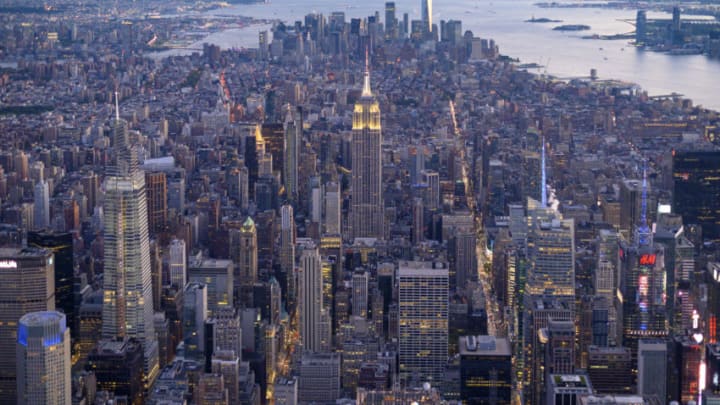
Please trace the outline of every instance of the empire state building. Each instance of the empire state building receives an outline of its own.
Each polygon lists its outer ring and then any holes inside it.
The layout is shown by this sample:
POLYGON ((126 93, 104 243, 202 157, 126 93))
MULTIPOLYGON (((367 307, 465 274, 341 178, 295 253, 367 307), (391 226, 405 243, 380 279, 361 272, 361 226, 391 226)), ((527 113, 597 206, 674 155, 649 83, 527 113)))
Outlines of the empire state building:
POLYGON ((382 142, 380 108, 377 100, 372 93, 370 85, 370 76, 366 58, 366 67, 364 75, 364 84, 361 96, 354 107, 353 118, 351 153, 352 165, 352 171, 351 186, 352 190, 351 211, 351 232, 352 238, 373 238, 384 239, 384 205, 382 191, 382 159, 381 148, 382 142))

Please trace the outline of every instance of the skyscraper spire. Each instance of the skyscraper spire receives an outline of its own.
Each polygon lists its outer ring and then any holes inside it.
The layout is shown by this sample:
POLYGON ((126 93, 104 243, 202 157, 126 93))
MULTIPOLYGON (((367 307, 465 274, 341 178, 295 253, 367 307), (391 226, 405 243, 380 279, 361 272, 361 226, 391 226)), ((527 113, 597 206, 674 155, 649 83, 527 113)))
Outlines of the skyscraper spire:
POLYGON ((548 201, 547 201, 546 168, 546 159, 545 140, 543 135, 542 140, 541 167, 541 185, 540 183, 541 191, 541 205, 543 208, 547 207, 548 201))
POLYGON ((366 46, 365 59, 364 84, 362 92, 362 97, 368 97, 372 96, 372 93, 370 85, 370 81, 369 60, 369 52, 366 46))
POLYGON ((646 246, 650 245, 651 239, 651 232, 647 222, 647 173, 646 164, 647 163, 643 162, 643 178, 642 185, 641 208, 640 222, 638 226, 637 233, 637 241, 640 246, 646 246))
POLYGON ((119 92, 115 91, 115 101, 116 117, 116 121, 118 121, 120 120, 119 107, 119 100, 118 93, 119 92))

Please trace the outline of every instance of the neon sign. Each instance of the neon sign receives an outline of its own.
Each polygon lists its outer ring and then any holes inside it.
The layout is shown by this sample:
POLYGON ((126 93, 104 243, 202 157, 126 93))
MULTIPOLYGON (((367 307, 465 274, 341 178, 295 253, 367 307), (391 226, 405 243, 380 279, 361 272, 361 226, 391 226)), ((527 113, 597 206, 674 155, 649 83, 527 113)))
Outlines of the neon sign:
POLYGON ((17 268, 17 262, 13 260, 4 260, 0 261, 0 268, 7 269, 13 269, 17 268))
POLYGON ((655 265, 656 259, 656 255, 654 254, 644 254, 640 256, 639 264, 642 265, 655 265))

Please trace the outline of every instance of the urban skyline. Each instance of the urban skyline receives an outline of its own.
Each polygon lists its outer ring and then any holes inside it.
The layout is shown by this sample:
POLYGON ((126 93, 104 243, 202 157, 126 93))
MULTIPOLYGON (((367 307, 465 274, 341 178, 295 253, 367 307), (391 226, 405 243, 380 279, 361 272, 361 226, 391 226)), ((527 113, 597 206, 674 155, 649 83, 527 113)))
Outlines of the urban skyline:
MULTIPOLYGON (((189 47, 178 38, 222 23, 228 29, 258 22, 250 17, 197 20, 192 13, 228 5, 121 0, 105 10, 93 3, 0 6, 0 164, 0 323, 0 402, 27 404, 235 405, 366 404, 710 404, 720 400, 720 327, 720 193, 720 115, 676 94, 653 98, 634 84, 596 77, 553 78, 500 53, 503 44, 463 28, 463 20, 442 18, 446 5, 430 0, 378 3, 375 13, 360 18, 345 10, 327 14, 301 9, 294 24, 275 21, 258 35, 256 48, 224 49, 209 42, 189 53, 150 58, 149 53, 189 47)), ((695 49, 702 34, 711 49, 720 24, 692 19, 676 6, 668 22, 638 13, 635 32, 624 39, 639 52, 695 49)))

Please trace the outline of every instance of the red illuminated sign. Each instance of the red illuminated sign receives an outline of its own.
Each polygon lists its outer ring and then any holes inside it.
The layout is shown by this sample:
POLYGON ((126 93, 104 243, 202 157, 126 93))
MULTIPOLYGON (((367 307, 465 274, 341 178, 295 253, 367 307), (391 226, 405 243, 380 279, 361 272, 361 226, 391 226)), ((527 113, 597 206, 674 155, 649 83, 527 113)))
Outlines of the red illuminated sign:
POLYGON ((656 255, 654 254, 644 254, 640 256, 639 264, 642 265, 655 265, 656 259, 656 255))

